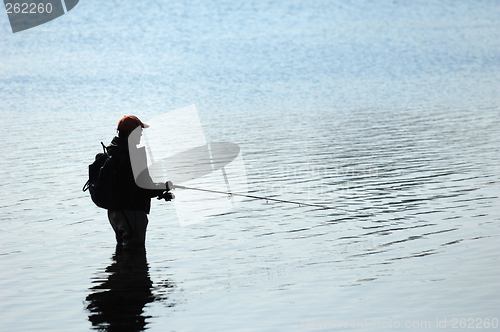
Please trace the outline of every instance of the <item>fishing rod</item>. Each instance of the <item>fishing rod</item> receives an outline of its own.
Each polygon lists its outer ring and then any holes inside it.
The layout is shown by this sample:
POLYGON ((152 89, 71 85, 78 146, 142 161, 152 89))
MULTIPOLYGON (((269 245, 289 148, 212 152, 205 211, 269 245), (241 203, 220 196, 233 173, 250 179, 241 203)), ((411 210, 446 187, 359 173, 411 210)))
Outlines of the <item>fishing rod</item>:
POLYGON ((174 189, 181 189, 201 191, 228 195, 228 197, 235 196, 245 197, 257 199, 262 199, 267 201, 271 201, 296 204, 300 206, 305 206, 318 207, 324 209, 334 209, 341 210, 345 212, 349 212, 349 211, 333 207, 326 206, 324 205, 304 203, 300 202, 285 200, 271 198, 252 195, 243 194, 227 192, 197 188, 183 186, 177 185, 173 185, 174 189))

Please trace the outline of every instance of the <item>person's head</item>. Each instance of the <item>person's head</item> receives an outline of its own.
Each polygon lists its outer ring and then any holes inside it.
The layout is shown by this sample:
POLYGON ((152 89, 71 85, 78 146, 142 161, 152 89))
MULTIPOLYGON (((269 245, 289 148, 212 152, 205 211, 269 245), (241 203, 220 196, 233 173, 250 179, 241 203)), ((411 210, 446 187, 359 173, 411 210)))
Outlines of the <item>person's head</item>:
MULTIPOLYGON (((118 137, 122 138, 123 139, 128 139, 129 135, 138 127, 144 128, 148 128, 149 126, 141 121, 136 116, 132 115, 126 115, 128 116, 124 116, 119 120, 117 128, 118 132, 118 137)), ((141 131, 142 133, 142 128, 141 131)), ((140 135, 139 138, 140 140, 140 135)))

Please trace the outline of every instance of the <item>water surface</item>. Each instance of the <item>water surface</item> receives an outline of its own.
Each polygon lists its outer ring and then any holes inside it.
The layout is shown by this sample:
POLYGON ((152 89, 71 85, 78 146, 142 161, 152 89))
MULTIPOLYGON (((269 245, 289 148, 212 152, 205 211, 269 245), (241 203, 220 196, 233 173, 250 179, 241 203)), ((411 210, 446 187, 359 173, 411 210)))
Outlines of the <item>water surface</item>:
POLYGON ((430 322, 433 328, 445 319, 450 330, 454 319, 499 319, 499 276, 500 84, 500 5, 489 1, 458 1, 395 3, 332 1, 241 2, 227 1, 184 1, 125 3, 86 0, 58 20, 21 33, 10 33, 6 15, 0 15, 0 113, 3 121, 0 193, 0 330, 7 331, 110 330, 129 318, 131 330, 170 331, 263 331, 312 330, 317 322, 371 321, 410 323, 430 322), (238 143, 245 159, 250 194, 328 205, 328 210, 247 199, 229 214, 187 227, 180 227, 172 204, 153 201, 145 253, 124 253, 115 249, 114 236, 103 209, 98 209, 80 189, 86 181, 87 165, 115 133, 116 122, 125 114, 135 114, 144 120, 195 102, 207 140, 238 143))

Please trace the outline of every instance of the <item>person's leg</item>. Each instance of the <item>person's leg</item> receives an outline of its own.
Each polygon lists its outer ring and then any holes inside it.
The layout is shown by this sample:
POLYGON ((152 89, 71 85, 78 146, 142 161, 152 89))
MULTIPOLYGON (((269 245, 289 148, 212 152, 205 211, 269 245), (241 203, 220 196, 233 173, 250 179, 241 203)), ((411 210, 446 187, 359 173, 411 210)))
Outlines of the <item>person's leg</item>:
POLYGON ((125 245, 145 244, 146 231, 148 223, 147 214, 143 211, 126 210, 118 211, 108 210, 108 217, 116 235, 117 242, 125 245))
POLYGON ((124 210, 126 211, 122 211, 130 226, 130 236, 124 234, 123 239, 123 245, 144 245, 145 243, 148 220, 146 212, 142 211, 124 210))
POLYGON ((108 218, 111 225, 115 233, 117 244, 121 245, 123 241, 123 234, 126 233, 129 228, 125 221, 125 220, 122 215, 121 211, 112 210, 108 210, 108 218))

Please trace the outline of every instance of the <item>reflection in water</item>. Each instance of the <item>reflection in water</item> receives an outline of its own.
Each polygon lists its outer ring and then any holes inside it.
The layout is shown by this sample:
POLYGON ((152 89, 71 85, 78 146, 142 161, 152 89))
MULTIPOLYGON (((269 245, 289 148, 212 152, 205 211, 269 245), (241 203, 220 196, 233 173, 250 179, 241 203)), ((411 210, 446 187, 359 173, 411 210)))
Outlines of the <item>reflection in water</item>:
MULTIPOLYGON (((147 322, 145 321, 151 316, 144 316, 143 313, 144 306, 148 303, 159 300, 165 300, 165 297, 152 295, 153 284, 149 276, 148 266, 146 256, 146 251, 144 247, 128 249, 118 245, 113 256, 113 262, 105 270, 109 275, 106 280, 99 280, 100 284, 91 288, 92 293, 88 295, 86 299, 88 303, 86 308, 89 312, 89 319, 95 329, 103 331, 142 331, 146 329, 147 322)), ((174 287, 169 283, 167 284, 169 288, 174 287)))

